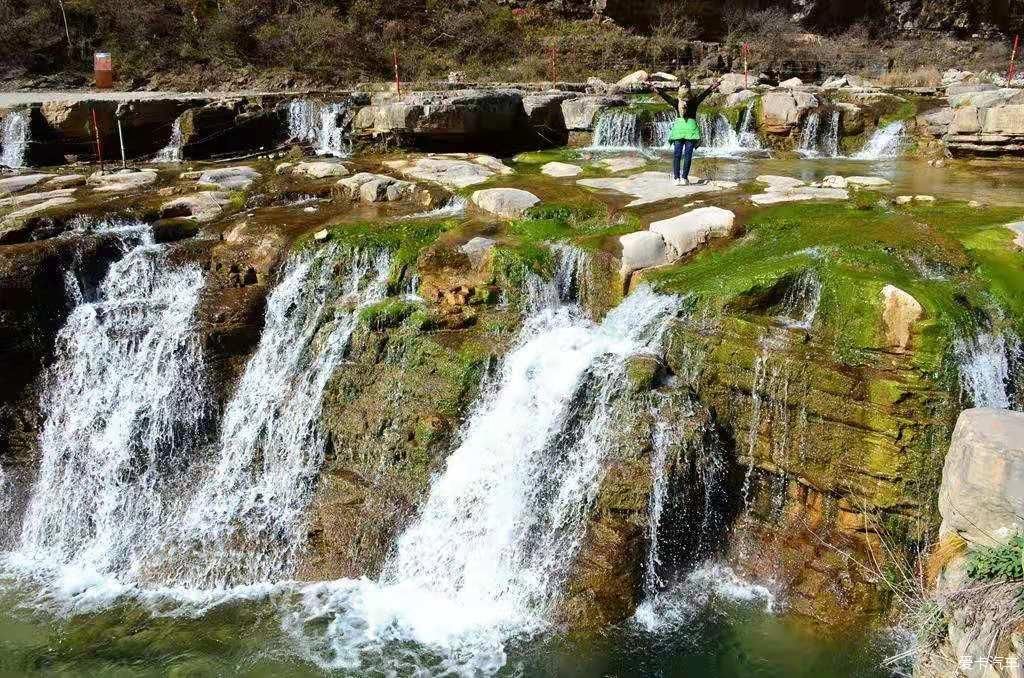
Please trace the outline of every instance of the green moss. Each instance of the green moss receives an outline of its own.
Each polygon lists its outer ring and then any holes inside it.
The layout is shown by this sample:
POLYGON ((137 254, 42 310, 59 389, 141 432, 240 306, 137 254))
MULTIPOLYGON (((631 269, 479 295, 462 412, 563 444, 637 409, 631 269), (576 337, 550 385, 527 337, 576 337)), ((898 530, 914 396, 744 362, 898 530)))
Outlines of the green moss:
POLYGON ((422 310, 422 305, 416 302, 393 298, 388 298, 364 308, 359 312, 359 321, 374 330, 397 326, 416 312, 422 310))
POLYGON ((881 289, 891 283, 913 295, 924 307, 925 316, 915 329, 914 360, 921 369, 938 372, 948 344, 959 327, 973 322, 973 309, 987 309, 994 303, 1018 323, 1024 315, 1024 269, 1019 265, 1020 257, 1010 246, 1011 234, 1001 226, 1020 214, 1012 208, 973 209, 961 204, 939 204, 896 212, 875 206, 859 210, 856 205, 792 204, 766 209, 753 217, 745 237, 725 247, 706 250, 685 263, 653 272, 646 278, 665 291, 695 294, 704 304, 720 309, 730 305, 743 306, 745 298, 771 288, 784 278, 812 268, 822 284, 818 323, 824 338, 833 342, 842 361, 854 364, 865 362, 864 352, 881 348, 881 289), (923 275, 917 267, 921 261, 949 273, 945 278, 923 275))
POLYGON ((887 110, 879 119, 879 125, 882 126, 898 121, 908 120, 913 118, 917 115, 918 109, 918 103, 914 100, 906 100, 893 109, 887 110))
POLYGON ((245 208, 246 200, 246 193, 243 191, 234 191, 229 196, 229 200, 228 207, 233 211, 239 211, 245 208))

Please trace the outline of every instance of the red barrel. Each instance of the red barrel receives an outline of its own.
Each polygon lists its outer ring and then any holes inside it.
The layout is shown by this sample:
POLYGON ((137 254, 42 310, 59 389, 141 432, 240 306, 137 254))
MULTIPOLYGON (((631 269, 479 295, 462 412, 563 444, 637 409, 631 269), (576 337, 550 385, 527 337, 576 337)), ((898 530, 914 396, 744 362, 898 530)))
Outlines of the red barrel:
POLYGON ((110 89, 113 85, 113 74, 112 59, 110 53, 102 52, 97 52, 94 56, 94 75, 96 87, 102 89, 110 89))

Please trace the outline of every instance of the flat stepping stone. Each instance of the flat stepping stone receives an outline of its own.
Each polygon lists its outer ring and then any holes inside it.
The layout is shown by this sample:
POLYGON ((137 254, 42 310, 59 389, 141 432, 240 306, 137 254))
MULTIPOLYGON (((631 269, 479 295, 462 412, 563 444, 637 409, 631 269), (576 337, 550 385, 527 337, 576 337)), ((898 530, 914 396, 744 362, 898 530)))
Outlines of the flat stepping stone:
POLYGON ((157 172, 149 170, 141 171, 118 172, 111 174, 95 173, 88 178, 88 182, 95 192, 124 192, 140 188, 153 183, 157 180, 157 172))
MULTIPOLYGON (((651 171, 636 174, 626 177, 595 178, 577 180, 577 184, 591 188, 613 190, 632 196, 636 199, 626 205, 629 207, 634 207, 672 199, 687 198, 694 195, 719 192, 736 186, 728 182, 691 183, 687 186, 676 186, 670 173, 651 171)), ((695 177, 690 180, 695 182, 699 180, 695 177)))
POLYGON ((262 176, 259 172, 249 166, 236 166, 202 171, 197 178, 201 187, 210 187, 221 190, 245 190, 255 181, 262 176))
POLYGON ((558 178, 567 177, 574 177, 578 176, 583 172, 583 168, 577 165, 559 162, 551 162, 544 164, 541 168, 541 173, 549 176, 558 178))
POLYGON ((891 185, 891 181, 880 177, 852 176, 845 179, 850 186, 859 187, 881 187, 891 185))
POLYGON ((408 178, 436 183, 448 188, 464 188, 485 182, 495 176, 512 174, 514 171, 495 157, 479 154, 454 153, 430 155, 418 158, 386 161, 382 164, 408 178))
POLYGON ((817 200, 849 200, 849 191, 842 189, 803 187, 795 188, 769 191, 751 196, 750 200, 756 205, 763 206, 782 203, 817 200))
POLYGON ((483 210, 504 218, 513 219, 522 217, 529 208, 540 202, 539 198, 531 193, 520 189, 506 188, 496 188, 476 191, 472 194, 471 201, 483 210))
POLYGON ((69 197, 77 191, 73 188, 69 188, 37 193, 19 194, 8 198, 0 199, 0 208, 5 208, 20 207, 53 199, 69 197))
POLYGON ((349 177, 342 178, 336 185, 342 188, 352 199, 370 203, 383 202, 396 202, 415 198, 416 184, 385 175, 372 173, 361 172, 349 177))
POLYGON ((69 174, 65 175, 61 175, 47 181, 44 186, 50 189, 64 189, 84 186, 86 183, 86 176, 79 174, 69 174))
POLYGON ((200 223, 205 223, 215 220, 230 202, 230 197, 227 192, 217 191, 205 191, 183 196, 161 205, 161 218, 185 217, 190 218, 200 223))
MULTIPOLYGON (((309 162, 300 162, 290 167, 287 172, 294 175, 304 175, 313 178, 321 179, 331 177, 343 177, 349 175, 349 171, 345 166, 340 163, 323 161, 311 161, 309 162)), ((281 174, 286 173, 281 171, 281 164, 275 168, 276 173, 281 174)))
POLYGON ((48 174, 39 173, 33 174, 23 175, 0 179, 0 195, 6 195, 18 192, 36 185, 45 180, 51 179, 58 175, 52 174, 48 174))
POLYGON ((60 207, 72 204, 76 202, 74 198, 68 197, 59 197, 50 199, 40 203, 20 209, 9 214, 3 218, 3 223, 8 223, 13 222, 40 214, 54 208, 60 207))
POLYGON ((604 166, 609 172, 616 173, 636 169, 646 166, 648 161, 646 159, 636 156, 620 156, 618 157, 608 158, 598 161, 598 164, 604 166))
POLYGON ((802 180, 790 177, 777 175, 760 175, 755 178, 755 182, 767 185, 769 191, 776 190, 780 190, 805 186, 807 183, 802 180))

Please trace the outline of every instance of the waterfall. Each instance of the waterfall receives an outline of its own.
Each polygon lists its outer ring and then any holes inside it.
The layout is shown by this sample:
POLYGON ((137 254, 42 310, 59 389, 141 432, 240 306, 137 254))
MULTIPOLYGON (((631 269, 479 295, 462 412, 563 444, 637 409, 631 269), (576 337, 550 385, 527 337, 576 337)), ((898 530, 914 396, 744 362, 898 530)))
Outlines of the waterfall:
POLYGON ((467 200, 463 197, 457 195, 453 195, 442 205, 436 208, 401 217, 402 220, 425 219, 442 219, 459 216, 463 215, 468 205, 467 200))
POLYGON ((180 163, 183 159, 183 150, 184 142, 180 115, 173 123, 169 140, 166 146, 158 152, 155 158, 155 162, 172 163, 180 163))
POLYGON ((279 580, 291 576, 297 553, 304 543, 305 514, 324 456, 326 440, 318 422, 326 384, 343 359, 361 308, 385 297, 392 255, 386 251, 347 253, 331 246, 293 255, 288 262, 282 279, 268 299, 264 334, 224 412, 214 470, 191 494, 193 498, 182 523, 180 542, 198 552, 180 565, 176 578, 191 586, 229 585, 279 580))
POLYGON ((1024 364, 1024 350, 1017 335, 988 331, 969 337, 959 337, 954 344, 954 353, 959 364, 960 385, 963 396, 976 407, 988 407, 1002 409, 1018 409, 1022 404, 1017 401, 1015 383, 1018 372, 1024 364))
POLYGON ((756 116, 754 111, 754 107, 756 99, 751 99, 748 104, 741 117, 739 127, 739 144, 742 148, 750 150, 760 150, 764 147, 757 135, 756 126, 756 116))
POLYGON ((851 157, 862 160, 872 160, 889 159, 899 157, 903 149, 905 125, 900 121, 896 121, 876 130, 863 149, 851 157))
POLYGON ((0 165, 12 168, 20 168, 25 165, 26 155, 31 138, 30 119, 28 111, 20 110, 12 110, 0 119, 0 165))
POLYGON ((349 109, 348 105, 343 103, 324 104, 304 99, 290 101, 288 110, 289 136, 294 140, 312 145, 316 154, 322 156, 346 157, 351 153, 344 126, 340 119, 349 109))
POLYGON ((813 158, 820 157, 840 157, 839 139, 840 121, 840 111, 836 109, 829 111, 812 111, 804 121, 797 152, 805 157, 813 158))
POLYGON ((811 270, 806 270, 797 277, 787 288, 782 300, 779 305, 777 320, 785 326, 797 329, 810 330, 819 308, 821 292, 821 285, 817 275, 811 270))
MULTIPOLYGON (((75 569, 136 577, 159 546, 159 535, 166 529, 165 514, 179 495, 211 413, 205 394, 201 350, 193 319, 204 277, 197 266, 175 267, 166 259, 164 246, 151 244, 147 232, 134 230, 135 247, 111 267, 96 292, 85 296, 76 288, 74 296, 80 299, 56 339, 54 362, 48 370, 40 408, 45 419, 39 441, 42 457, 22 528, 20 553, 43 565, 73 565, 75 569)), ((66 284, 78 288, 73 275, 66 284)))
POLYGON ((643 149, 643 142, 642 131, 639 116, 634 112, 627 110, 620 110, 614 109, 606 111, 600 115, 594 129, 592 147, 606 149, 643 149))
POLYGON ((392 585, 411 586, 444 596, 472 614, 486 615, 489 624, 541 624, 560 591, 564 576, 580 546, 589 510, 603 477, 603 462, 613 428, 612 403, 625 384, 625 360, 631 355, 656 349, 679 300, 640 288, 597 325, 587 319, 575 305, 545 305, 527 320, 521 336, 505 361, 499 378, 475 407, 444 470, 432 483, 430 495, 418 518, 399 539, 395 554, 385 567, 383 581, 392 585))

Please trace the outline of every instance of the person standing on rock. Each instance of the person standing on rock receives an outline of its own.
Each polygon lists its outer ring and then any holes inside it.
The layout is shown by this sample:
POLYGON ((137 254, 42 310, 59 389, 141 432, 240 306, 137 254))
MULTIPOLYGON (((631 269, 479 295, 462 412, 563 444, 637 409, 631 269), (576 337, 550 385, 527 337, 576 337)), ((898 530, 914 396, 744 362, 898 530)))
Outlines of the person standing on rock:
POLYGON ((681 81, 676 98, 650 83, 648 84, 652 91, 661 97, 678 112, 678 118, 674 121, 669 134, 669 140, 673 145, 673 178, 676 186, 689 185, 689 173, 692 162, 693 153, 701 138, 701 131, 697 116, 698 108, 704 100, 717 90, 721 83, 721 79, 717 79, 699 95, 693 96, 691 84, 688 80, 681 81))

